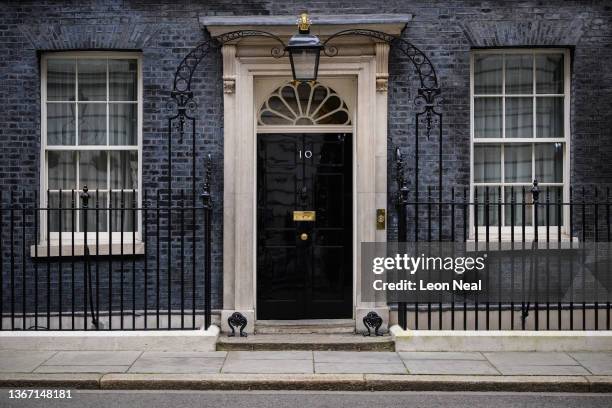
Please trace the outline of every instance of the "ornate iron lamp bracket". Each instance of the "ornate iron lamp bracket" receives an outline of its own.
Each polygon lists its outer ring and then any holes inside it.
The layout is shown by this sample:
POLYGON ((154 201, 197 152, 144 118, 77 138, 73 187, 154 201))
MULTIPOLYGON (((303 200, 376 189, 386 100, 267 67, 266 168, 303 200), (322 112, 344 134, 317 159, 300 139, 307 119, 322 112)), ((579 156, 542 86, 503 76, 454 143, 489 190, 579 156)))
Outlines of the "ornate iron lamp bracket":
POLYGON ((178 143, 182 143, 187 123, 191 125, 192 139, 192 159, 193 163, 192 186, 195 191, 196 138, 195 134, 197 105, 191 87, 193 76, 200 62, 213 50, 217 50, 227 43, 249 37, 265 37, 276 41, 279 45, 271 49, 271 55, 276 58, 284 57, 285 53, 285 43, 277 36, 269 32, 257 30, 240 30, 222 34, 201 43, 194 48, 182 59, 175 72, 171 94, 166 107, 170 114, 168 118, 168 161, 169 165, 168 184, 169 193, 168 202, 171 203, 172 179, 172 165, 173 131, 177 131, 179 135, 178 143))
POLYGON ((173 90, 171 93, 171 98, 176 105, 177 116, 174 118, 189 118, 188 111, 192 112, 195 111, 196 106, 191 89, 191 84, 195 71, 202 60, 212 51, 220 48, 227 43, 249 37, 262 37, 269 38, 275 41, 280 45, 271 48, 271 55, 275 58, 282 58, 285 54, 285 44, 280 37, 266 31, 254 30, 240 30, 226 33, 220 35, 212 38, 198 45, 187 54, 176 69, 173 84, 173 90))
MULTIPOLYGON (((348 36, 363 36, 389 44, 390 48, 400 51, 409 59, 414 67, 419 78, 420 86, 414 101, 418 111, 415 116, 415 134, 414 183, 413 188, 415 197, 418 201, 419 189, 419 124, 424 121, 426 138, 429 139, 435 126, 438 130, 438 190, 440 202, 442 198, 443 159, 442 132, 442 112, 436 109, 442 103, 441 92, 435 68, 427 56, 414 45, 400 37, 388 34, 380 31, 364 29, 350 29, 340 31, 330 36, 322 43, 325 55, 332 57, 338 54, 338 49, 331 44, 336 38, 348 36)), ((407 202, 407 189, 403 173, 403 164, 401 179, 398 179, 399 199, 407 202)), ((392 140, 388 137, 388 141, 393 145, 392 140)), ((397 146, 393 146, 397 150, 397 146)))
POLYGON ((408 57, 415 69, 419 78, 420 86, 417 96, 415 99, 415 105, 422 106, 422 114, 426 114, 426 132, 428 139, 430 135, 435 115, 441 115, 435 108, 440 102, 441 88, 440 90, 436 72, 430 60, 422 51, 412 44, 402 38, 379 31, 366 29, 349 29, 340 31, 330 36, 322 43, 324 54, 329 57, 337 56, 338 52, 337 48, 330 43, 337 38, 347 36, 363 36, 387 43, 391 47, 400 51, 408 57))

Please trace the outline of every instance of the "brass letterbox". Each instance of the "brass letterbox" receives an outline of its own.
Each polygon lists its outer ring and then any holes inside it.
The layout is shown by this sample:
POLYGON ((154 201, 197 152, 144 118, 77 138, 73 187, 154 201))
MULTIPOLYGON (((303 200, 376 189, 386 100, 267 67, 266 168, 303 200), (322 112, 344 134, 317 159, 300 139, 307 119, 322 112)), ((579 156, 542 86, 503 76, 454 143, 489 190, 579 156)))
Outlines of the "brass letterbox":
POLYGON ((293 221, 310 222, 314 222, 316 218, 316 211, 293 211, 293 221))

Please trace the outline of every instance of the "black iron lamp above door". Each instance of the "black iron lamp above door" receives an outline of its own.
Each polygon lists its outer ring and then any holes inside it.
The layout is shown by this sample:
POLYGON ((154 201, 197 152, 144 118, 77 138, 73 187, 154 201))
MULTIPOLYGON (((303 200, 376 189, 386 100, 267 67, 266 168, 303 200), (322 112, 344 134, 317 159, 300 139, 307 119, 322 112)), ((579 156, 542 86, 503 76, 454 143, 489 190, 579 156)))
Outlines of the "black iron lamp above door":
POLYGON ((289 54, 291 67, 294 80, 302 82, 309 81, 313 81, 317 79, 319 61, 320 57, 320 51, 324 48, 318 36, 310 34, 310 28, 311 22, 307 13, 302 13, 298 21, 299 33, 291 37, 285 49, 289 54))

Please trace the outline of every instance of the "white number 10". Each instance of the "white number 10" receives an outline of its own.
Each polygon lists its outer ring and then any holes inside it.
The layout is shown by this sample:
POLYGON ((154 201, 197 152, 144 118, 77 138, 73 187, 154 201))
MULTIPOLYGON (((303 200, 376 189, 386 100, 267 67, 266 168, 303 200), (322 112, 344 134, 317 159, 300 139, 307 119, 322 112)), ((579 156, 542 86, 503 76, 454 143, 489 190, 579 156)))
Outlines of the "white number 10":
POLYGON ((303 157, 307 159, 310 159, 312 156, 312 152, 311 150, 307 150, 303 152, 303 154, 302 155, 302 150, 299 150, 299 158, 301 159, 303 157))

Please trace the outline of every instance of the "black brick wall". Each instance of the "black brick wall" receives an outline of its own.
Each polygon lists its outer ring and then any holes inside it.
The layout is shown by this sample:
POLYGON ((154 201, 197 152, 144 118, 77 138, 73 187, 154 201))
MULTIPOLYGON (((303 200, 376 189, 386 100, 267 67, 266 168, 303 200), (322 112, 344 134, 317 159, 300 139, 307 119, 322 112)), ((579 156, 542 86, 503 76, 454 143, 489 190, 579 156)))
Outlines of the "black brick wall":
MULTIPOLYGON (((166 104, 175 67, 192 47, 207 38, 198 23, 198 17, 204 15, 295 15, 306 9, 312 14, 369 13, 410 13, 414 15, 403 36, 425 52, 436 67, 444 98, 444 186, 467 186, 469 179, 469 50, 474 47, 532 46, 537 47, 560 46, 572 49, 571 184, 577 187, 612 184, 612 69, 612 1, 434 1, 390 0, 383 2, 351 0, 329 1, 251 1, 131 0, 91 1, 4 1, 0 2, 0 180, 1 191, 26 189, 31 195, 38 187, 40 124, 40 86, 39 55, 43 51, 93 49, 138 50, 143 52, 144 80, 143 177, 145 189, 163 188, 166 182, 166 104)), ((223 141, 221 69, 220 55, 213 53, 202 63, 193 83, 198 106, 198 177, 202 176, 204 155, 210 153, 215 160, 213 193, 215 202, 214 305, 220 307, 222 280, 221 273, 222 161, 223 141)), ((392 51, 390 61, 389 107, 389 135, 393 144, 401 147, 409 157, 414 157, 414 100, 416 88, 414 72, 405 57, 392 51)), ((420 139, 420 184, 424 192, 427 185, 437 185, 437 139, 420 139)), ((188 189, 190 137, 175 147, 174 186, 188 189)), ((395 237, 396 223, 391 194, 389 238, 395 237)), ((395 191, 390 147, 389 188, 395 191)), ((409 189, 413 186, 413 169, 408 166, 409 189)))

